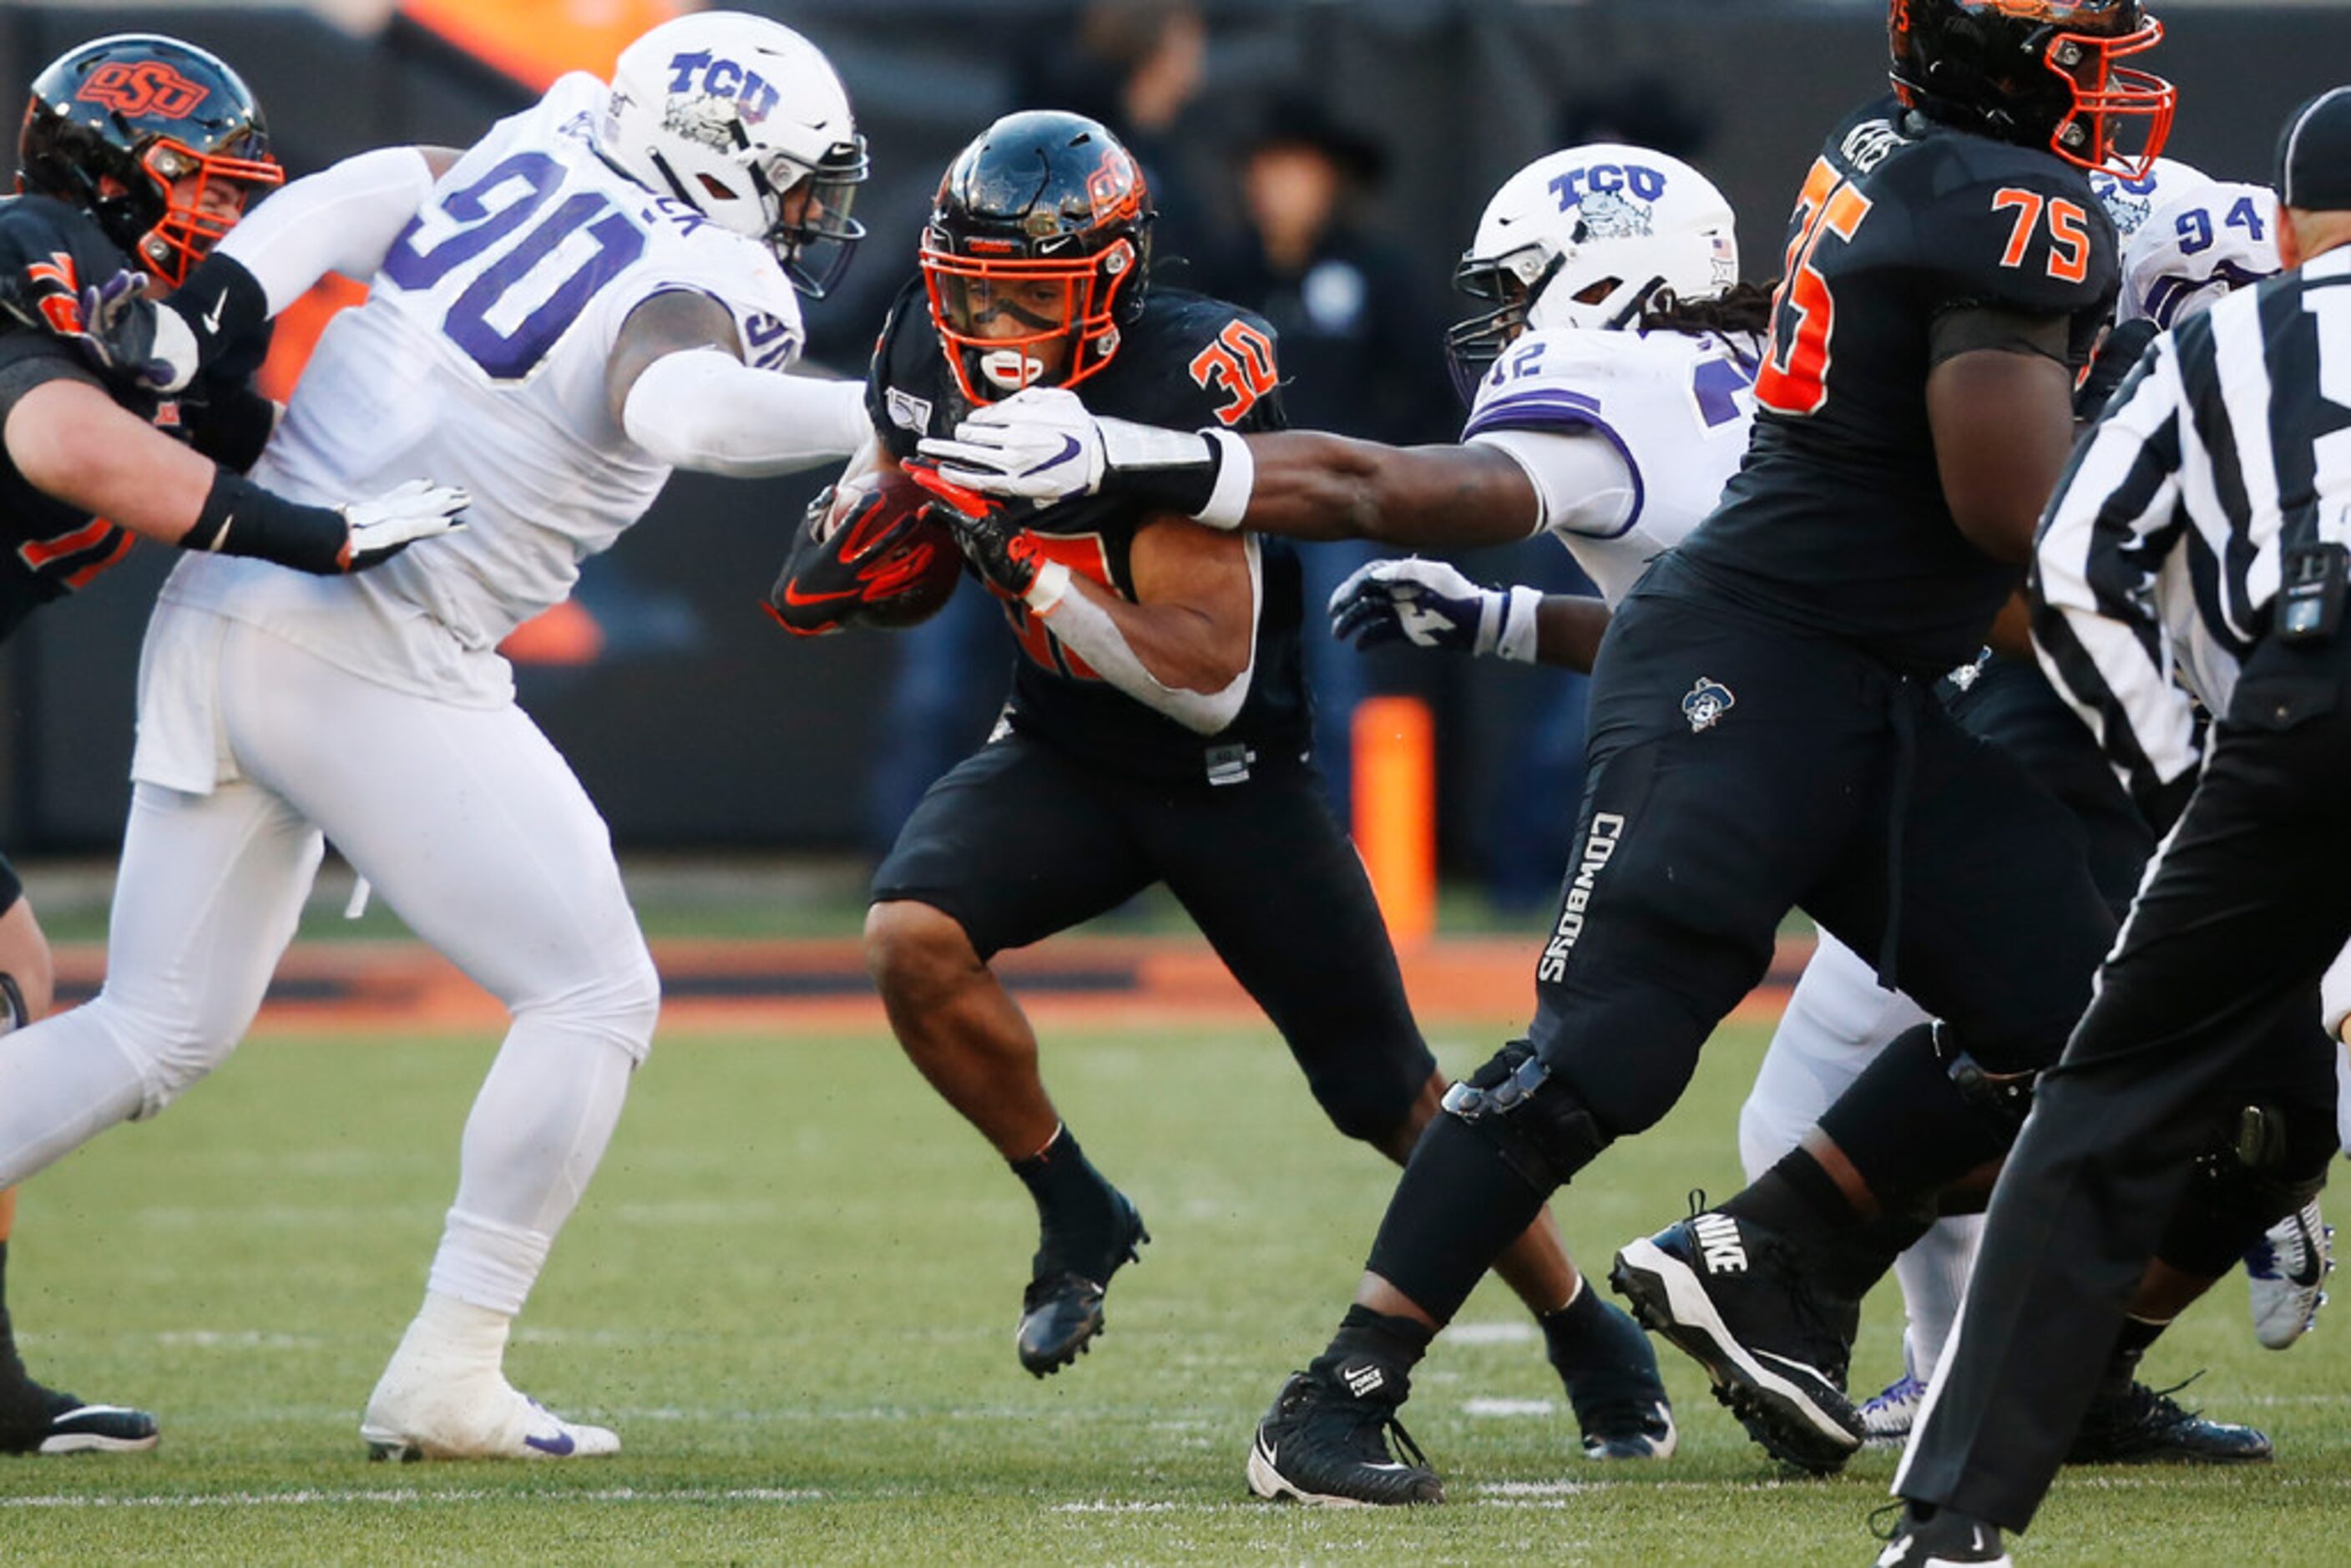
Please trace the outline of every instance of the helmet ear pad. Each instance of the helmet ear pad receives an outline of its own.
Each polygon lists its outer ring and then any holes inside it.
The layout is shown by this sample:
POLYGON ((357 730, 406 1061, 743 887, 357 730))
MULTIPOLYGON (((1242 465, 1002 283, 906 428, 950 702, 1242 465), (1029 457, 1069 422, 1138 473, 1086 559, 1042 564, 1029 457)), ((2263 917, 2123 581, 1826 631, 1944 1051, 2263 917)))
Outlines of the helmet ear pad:
POLYGON ((283 183, 257 100, 237 74, 210 52, 162 35, 123 33, 85 43, 48 64, 34 81, 19 142, 19 188, 64 201, 89 213, 110 239, 149 271, 173 287, 235 221, 235 213, 255 193, 283 183), (224 185, 234 187, 237 197, 223 210, 204 198, 224 185))
POLYGON ((1074 386, 1108 367, 1121 347, 1122 329, 1136 320, 1146 305, 1153 209, 1144 175, 1128 150, 1100 122, 1062 111, 1024 111, 997 120, 956 156, 941 183, 924 235, 920 256, 934 325, 962 392, 974 402, 986 402, 1027 384, 1074 386))

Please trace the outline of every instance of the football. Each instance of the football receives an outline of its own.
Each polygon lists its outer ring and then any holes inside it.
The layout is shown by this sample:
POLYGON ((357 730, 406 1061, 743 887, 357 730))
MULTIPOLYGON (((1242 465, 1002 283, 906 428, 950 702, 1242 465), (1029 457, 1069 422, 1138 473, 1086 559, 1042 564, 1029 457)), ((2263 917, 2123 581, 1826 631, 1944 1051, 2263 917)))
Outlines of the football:
POLYGON ((852 618, 860 623, 887 629, 911 627, 935 615, 946 604, 962 574, 963 558, 949 529, 926 513, 934 498, 903 472, 894 468, 859 475, 839 486, 821 533, 834 558, 852 573, 860 594, 852 618))

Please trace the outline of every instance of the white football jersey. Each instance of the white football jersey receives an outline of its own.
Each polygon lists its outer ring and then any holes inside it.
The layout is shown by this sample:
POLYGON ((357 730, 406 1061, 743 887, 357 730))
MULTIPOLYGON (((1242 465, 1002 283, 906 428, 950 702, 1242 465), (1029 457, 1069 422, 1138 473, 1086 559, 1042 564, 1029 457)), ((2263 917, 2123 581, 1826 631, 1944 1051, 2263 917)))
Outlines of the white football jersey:
POLYGON ((597 156, 592 135, 608 91, 593 76, 563 77, 535 107, 498 123, 446 172, 384 258, 364 306, 338 315, 322 336, 254 478, 289 498, 327 505, 364 498, 416 477, 465 486, 472 497, 467 530, 422 543, 373 570, 346 578, 312 578, 256 560, 190 553, 176 569, 163 596, 265 626, 350 671, 425 694, 492 702, 511 695, 511 674, 494 649, 518 624, 568 597, 580 560, 607 548, 652 505, 670 470, 630 440, 607 405, 606 368, 622 324, 635 307, 661 291, 691 290, 728 308, 751 363, 782 374, 804 342, 797 296, 769 250, 638 185, 597 156))
POLYGON ((1552 329, 1523 334, 1505 350, 1479 386, 1463 440, 1501 445, 1527 467, 1544 503, 1544 526, 1565 545, 1612 607, 1621 601, 1653 557, 1676 544, 1711 512, 1745 452, 1753 415, 1754 344, 1709 334, 1552 329), (1628 476, 1627 489, 1599 497, 1575 493, 1589 483, 1545 482, 1546 461, 1559 462, 1564 444, 1596 440, 1613 446, 1628 476))

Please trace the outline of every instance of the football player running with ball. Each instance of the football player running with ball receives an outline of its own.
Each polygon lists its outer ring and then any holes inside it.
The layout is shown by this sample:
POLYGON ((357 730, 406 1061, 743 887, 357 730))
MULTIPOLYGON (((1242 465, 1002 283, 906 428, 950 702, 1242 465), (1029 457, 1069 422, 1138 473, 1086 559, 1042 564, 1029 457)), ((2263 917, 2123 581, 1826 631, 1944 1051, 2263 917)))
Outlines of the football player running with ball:
MULTIPOLYGON (((2071 447, 2071 392, 2116 285, 2113 233, 2086 182, 2092 166, 2139 167, 2158 147, 2173 106, 2168 85, 2115 64, 2160 36, 2131 0, 2047 6, 2017 0, 1895 0, 1888 16, 1898 96, 1865 105, 1833 131, 1802 187, 1755 395, 1761 406, 1747 458, 1714 514, 1648 570, 1614 613, 1593 668, 1585 798, 1558 920, 1539 962, 1535 1025, 1459 1090, 1413 1155, 1338 1334, 1262 1424, 1254 1458, 1323 1496, 1405 1501, 1436 1494, 1433 1472, 1390 1460, 1381 1441, 1414 1366, 1497 1252, 1559 1185, 1675 1103, 1713 1026, 1765 974, 1780 918, 1800 904, 1941 1020, 1897 1038, 1796 1150, 1730 1203, 1625 1249, 1614 1277, 1646 1322, 1702 1360, 1720 1394, 1773 1454, 1815 1470, 1840 1467, 1863 1434, 1842 1385, 1860 1296, 1930 1218, 1940 1189, 1999 1156, 2013 1135, 2032 1074, 2061 1049, 2114 926, 2064 810, 1999 750, 1965 733, 1932 695, 1938 677, 1973 656, 2020 580, 2038 516, 2071 447), (2145 132, 2126 159, 2115 139, 2129 124, 2145 132)), ((1527 507, 1525 472, 1465 457, 1377 456, 1317 437, 1173 436, 1061 421, 1076 449, 1072 486, 1159 498, 1232 526, 1301 506, 1527 507)), ((1036 494, 1032 448, 1014 434, 962 443, 970 469, 1036 494)))
POLYGON ((467 486, 471 526, 362 576, 311 579, 217 554, 192 555, 166 584, 144 647, 134 793, 100 997, 17 1035, 0 1054, 0 1179, 20 1180, 120 1121, 155 1114, 230 1054, 256 1013, 330 838, 410 926, 507 1005, 513 1022, 464 1129, 458 1185, 422 1306, 370 1398, 360 1432, 377 1458, 568 1458, 615 1452, 611 1431, 555 1416, 510 1386, 501 1366, 510 1325, 599 1161, 654 1028, 660 988, 598 812, 564 761, 516 704, 500 639, 569 592, 580 564, 639 518, 676 466, 748 475, 841 459, 862 434, 856 386, 784 375, 803 341, 796 289, 820 294, 860 233, 846 208, 866 164, 845 94, 821 54, 789 28, 736 13, 697 13, 654 28, 622 52, 611 85, 575 73, 451 162, 405 148, 367 153, 289 187, 262 205, 152 321, 160 342, 206 352, 331 269, 373 280, 367 303, 331 323, 255 473, 296 497, 329 497, 421 470, 467 486))
MULTIPOLYGON (((973 411, 950 437, 921 444, 951 480, 1043 502, 1095 486, 1049 465, 1057 451, 1087 451, 1102 430, 1134 445, 1152 471, 1136 489, 1224 528, 1241 519, 1210 497, 1205 456, 1210 442, 1256 466, 1256 487, 1239 492, 1249 530, 1227 547, 1284 550, 1256 534, 1451 546, 1512 541, 1550 530, 1602 588, 1603 599, 1479 589, 1446 563, 1416 559, 1375 562, 1356 572, 1332 600, 1334 624, 1345 634, 1587 668, 1609 612, 1654 555, 1678 540, 1713 505, 1745 449, 1768 295, 1737 281, 1733 213, 1698 171, 1649 149, 1604 142, 1546 154, 1512 176, 1490 199, 1457 281, 1491 307, 1447 334, 1458 387, 1474 406, 1462 445, 1401 450, 1311 432, 1193 434, 1123 423, 1124 410, 1055 389, 1031 389, 973 411)), ((1426 1469, 1393 1466, 1373 1430, 1360 1469, 1335 1468, 1317 1447, 1276 1441, 1251 1458, 1250 1480, 1260 1494, 1331 1501, 1429 1501, 1438 1490, 1426 1469)), ((1145 505, 1110 485, 1044 513, 1145 505)), ((1310 1378, 1285 1388, 1278 1413, 1310 1396, 1310 1378)), ((1390 1409, 1405 1390, 1401 1374, 1378 1394, 1390 1409)))
MULTIPOLYGON (((258 103, 238 76, 210 52, 160 35, 115 35, 72 48, 38 73, 21 129, 18 195, 0 202, 0 639, 124 558, 135 536, 182 548, 226 551, 318 573, 360 570, 455 525, 463 495, 424 484, 352 507, 297 507, 241 479, 267 435, 276 410, 244 380, 258 354, 246 345, 199 382, 165 394, 135 381, 141 365, 116 360, 117 335, 146 290, 168 291, 239 218, 246 203, 282 182, 258 103)), ((152 1448, 158 1427, 145 1412, 85 1402, 35 1383, 18 1358, 5 1301, 0 1301, 0 1452, 53 1453, 152 1448)), ((53 997, 52 955, 18 878, 0 857, 0 1037, 46 1016, 53 997)), ((0 1192, 0 1269, 5 1269, 16 1204, 14 1188, 0 1192)))
MULTIPOLYGON (((1403 1161, 1447 1087, 1409 1014, 1397 965, 1358 857, 1329 812, 1311 761, 1299 657, 1299 569, 1291 549, 1109 496, 1016 513, 940 485, 960 545, 1011 618, 1022 650, 998 734, 930 789, 876 874, 866 931, 867 958, 901 1043, 919 1070, 1008 1161, 1037 1202, 1041 1231, 1016 1337, 1020 1364, 1040 1376, 1071 1364, 1103 1329, 1105 1286, 1148 1237, 1135 1206, 1094 1168, 1042 1086, 1034 1032, 989 966, 994 955, 1080 924, 1164 882, 1280 1031, 1333 1124, 1403 1161)), ((885 461, 900 461, 1019 389, 1048 386, 1111 417, 1241 431, 1280 428, 1277 348, 1263 321, 1227 303, 1153 285, 1148 275, 1151 199, 1130 153, 1095 121, 1051 111, 1009 115, 975 139, 946 171, 922 246, 922 277, 899 297, 874 358, 869 406, 885 461)), ((1676 1437, 1646 1338, 1575 1273, 1547 1218, 1533 1207, 1498 1247, 1503 1275, 1539 1317, 1593 1458, 1662 1458, 1676 1437)))

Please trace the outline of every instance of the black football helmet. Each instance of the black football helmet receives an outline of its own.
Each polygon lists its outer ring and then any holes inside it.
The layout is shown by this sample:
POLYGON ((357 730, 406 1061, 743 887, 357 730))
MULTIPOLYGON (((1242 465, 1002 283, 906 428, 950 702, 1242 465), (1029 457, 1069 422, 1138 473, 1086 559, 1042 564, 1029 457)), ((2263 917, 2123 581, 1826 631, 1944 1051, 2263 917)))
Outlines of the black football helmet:
POLYGON ((919 253, 933 319, 962 390, 975 403, 985 403, 1029 385, 1074 386, 1108 365, 1118 350, 1121 325, 1133 322, 1144 306, 1154 209, 1141 168, 1116 138, 1098 121, 1063 111, 1023 111, 999 119, 956 156, 939 187, 919 253))
POLYGON ((2157 46, 2164 28, 2137 0, 1890 0, 1891 79, 1902 102, 1938 120, 1969 127, 2001 140, 2047 150, 2074 164, 2138 179, 2151 166, 2168 134, 2177 90, 2164 78, 2116 63, 2157 46), (2137 121, 2144 139, 2128 152, 2118 143, 2125 121, 2137 121))
POLYGON ((175 287, 235 221, 200 209, 204 191, 218 181, 254 190, 277 186, 285 174, 271 154, 265 120, 252 91, 224 61, 202 48, 160 35, 123 34, 87 42, 49 64, 35 80, 20 136, 18 189, 57 198, 85 211, 141 267, 175 287), (185 201, 174 201, 175 183, 194 177, 185 201))

